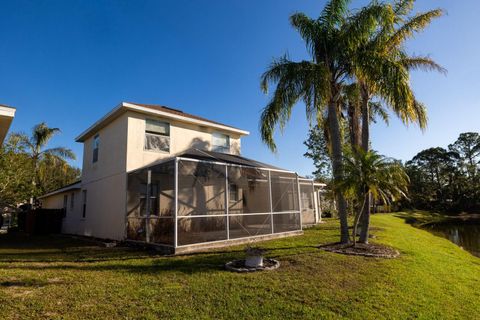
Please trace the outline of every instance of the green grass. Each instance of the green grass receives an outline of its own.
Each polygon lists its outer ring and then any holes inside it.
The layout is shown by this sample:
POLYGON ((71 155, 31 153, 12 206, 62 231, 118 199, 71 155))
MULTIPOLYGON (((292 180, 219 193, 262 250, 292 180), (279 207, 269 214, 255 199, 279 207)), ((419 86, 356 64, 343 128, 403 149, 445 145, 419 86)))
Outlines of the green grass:
POLYGON ((477 319, 480 312, 480 259, 472 256, 446 240, 406 224, 403 219, 390 215, 375 215, 372 220, 377 241, 397 248, 402 254, 400 258, 389 260, 339 255, 318 250, 317 245, 338 240, 338 226, 336 221, 330 219, 326 224, 304 231, 306 235, 261 243, 269 249, 268 256, 279 259, 282 265, 277 271, 248 274, 231 273, 223 270, 223 263, 243 256, 242 247, 235 247, 208 253, 174 257, 164 257, 125 248, 100 248, 84 242, 58 237, 40 237, 27 240, 0 234, 0 318, 69 319, 130 319, 185 318, 206 319, 219 318, 242 319, 296 319, 300 318, 391 319, 477 319))

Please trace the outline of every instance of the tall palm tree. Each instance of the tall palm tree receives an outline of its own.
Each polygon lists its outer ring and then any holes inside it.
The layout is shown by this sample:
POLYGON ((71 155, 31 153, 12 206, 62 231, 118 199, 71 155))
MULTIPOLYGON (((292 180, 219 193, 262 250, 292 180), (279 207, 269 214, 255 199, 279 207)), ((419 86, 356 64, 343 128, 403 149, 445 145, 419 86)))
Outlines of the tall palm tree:
MULTIPOLYGON (((362 133, 361 144, 363 151, 369 151, 370 133, 369 126, 371 119, 369 106, 373 97, 379 97, 407 126, 410 122, 418 124, 421 129, 425 129, 427 121, 426 109, 415 97, 410 86, 410 70, 419 69, 429 71, 437 71, 444 73, 445 69, 428 57, 418 56, 409 56, 404 49, 404 44, 412 35, 425 29, 435 18, 439 17, 444 13, 440 8, 417 14, 412 17, 408 17, 413 9, 414 0, 396 0, 393 5, 384 3, 385 19, 381 22, 381 27, 376 32, 372 33, 371 38, 362 49, 357 51, 357 56, 354 56, 355 75, 359 84, 361 94, 362 133)), ((368 200, 365 208, 366 212, 363 216, 361 242, 368 242, 368 237, 370 210, 370 204, 368 200)))
POLYGON ((380 155, 374 151, 369 151, 365 152, 361 147, 355 152, 351 152, 344 157, 344 166, 345 174, 342 180, 337 182, 336 187, 339 191, 344 193, 348 198, 357 199, 360 193, 361 205, 355 214, 352 237, 354 246, 356 243, 358 222, 365 211, 363 210, 371 196, 375 200, 380 200, 387 204, 406 196, 409 183, 409 178, 402 166, 398 162, 380 155))
MULTIPOLYGON (((316 125, 322 124, 325 119, 328 126, 328 136, 330 141, 333 177, 334 181, 343 179, 342 133, 340 129, 339 116, 342 90, 353 74, 350 55, 357 50, 362 47, 378 24, 378 16, 383 13, 383 7, 379 5, 373 5, 363 8, 357 14, 355 20, 348 19, 348 8, 349 0, 329 0, 317 19, 312 19, 301 13, 296 13, 290 17, 291 24, 299 33, 305 43, 311 59, 298 62, 292 61, 286 56, 273 61, 267 70, 262 76, 261 83, 262 90, 267 94, 269 84, 276 84, 275 90, 270 101, 264 109, 261 116, 260 127, 262 139, 274 152, 276 148, 273 136, 277 125, 283 130, 290 117, 293 106, 301 100, 306 104, 306 116, 311 122, 316 121, 316 125)), ((346 202, 342 193, 336 193, 341 229, 341 243, 349 242, 349 237, 346 202)))
POLYGON ((32 184, 34 191, 30 200, 33 205, 33 200, 36 195, 37 187, 40 181, 39 176, 39 166, 41 161, 48 159, 49 161, 53 161, 57 160, 62 163, 66 160, 75 160, 75 155, 72 150, 62 147, 58 147, 45 149, 45 148, 52 137, 56 134, 60 132, 59 128, 49 128, 46 123, 43 122, 34 126, 30 137, 24 134, 14 133, 10 137, 24 147, 25 152, 29 155, 32 165, 32 184))

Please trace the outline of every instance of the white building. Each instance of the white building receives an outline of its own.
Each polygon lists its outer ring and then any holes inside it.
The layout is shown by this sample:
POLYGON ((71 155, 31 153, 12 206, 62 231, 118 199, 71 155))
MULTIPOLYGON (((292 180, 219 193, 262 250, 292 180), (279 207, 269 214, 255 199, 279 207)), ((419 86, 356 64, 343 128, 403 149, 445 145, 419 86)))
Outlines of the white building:
POLYGON ((64 208, 66 212, 62 228, 64 233, 109 239, 148 242, 171 248, 176 252, 214 245, 220 245, 252 239, 301 233, 302 224, 313 224, 320 220, 318 201, 314 194, 313 181, 299 177, 296 173, 241 157, 241 138, 250 132, 163 106, 132 103, 122 103, 78 136, 76 141, 84 144, 82 179, 78 182, 40 197, 43 208, 64 208))

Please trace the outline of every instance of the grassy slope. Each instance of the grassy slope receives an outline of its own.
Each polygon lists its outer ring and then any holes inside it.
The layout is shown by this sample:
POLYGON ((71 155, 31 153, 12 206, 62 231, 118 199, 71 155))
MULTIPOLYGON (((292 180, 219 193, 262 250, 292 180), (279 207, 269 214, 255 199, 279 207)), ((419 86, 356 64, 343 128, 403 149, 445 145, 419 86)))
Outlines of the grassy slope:
POLYGON ((237 247, 211 253, 177 257, 150 256, 145 253, 119 248, 110 249, 94 247, 78 242, 47 238, 37 239, 36 244, 13 245, 12 241, 0 236, 0 313, 3 318, 127 318, 287 318, 328 318, 371 319, 375 318, 474 319, 480 312, 480 301, 478 297, 480 286, 480 260, 463 251, 448 241, 412 227, 392 215, 378 215, 373 217, 374 226, 382 229, 374 231, 378 241, 398 248, 403 255, 399 259, 385 260, 338 255, 317 250, 314 245, 334 241, 338 239, 337 223, 333 221, 306 231, 304 236, 266 242, 265 246, 271 249, 269 255, 279 259, 283 265, 278 271, 249 274, 235 274, 224 271, 221 266, 225 261, 242 256, 242 248, 237 247))

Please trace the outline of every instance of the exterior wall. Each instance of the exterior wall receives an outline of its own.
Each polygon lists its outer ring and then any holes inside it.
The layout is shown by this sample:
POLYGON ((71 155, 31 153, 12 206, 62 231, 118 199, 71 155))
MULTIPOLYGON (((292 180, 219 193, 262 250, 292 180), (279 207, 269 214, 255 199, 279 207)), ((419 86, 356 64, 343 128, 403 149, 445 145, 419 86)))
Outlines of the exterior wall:
POLYGON ((198 126, 181 122, 133 112, 127 112, 128 122, 127 162, 126 167, 127 171, 131 171, 162 159, 169 158, 190 148, 195 148, 207 150, 211 150, 212 138, 212 133, 217 132, 226 134, 230 136, 231 153, 239 155, 241 149, 240 136, 227 132, 216 130, 212 128, 198 126), (145 138, 145 119, 154 119, 164 121, 170 123, 170 152, 157 152, 144 150, 145 138))
POLYGON ((82 189, 87 191, 86 217, 78 221, 81 235, 91 236, 101 238, 120 240, 124 239, 125 227, 126 187, 126 165, 127 133, 128 119, 125 113, 108 125, 87 139, 84 143, 84 151, 82 177, 82 189), (93 142, 95 134, 99 134, 99 142, 98 161, 93 164, 93 142))
POLYGON ((126 206, 126 174, 124 173, 110 176, 97 181, 91 182, 87 184, 82 184, 82 189, 87 190, 86 213, 85 219, 81 222, 83 225, 82 235, 100 238, 118 240, 123 240, 125 236, 126 206))
POLYGON ((83 221, 81 217, 82 213, 82 204, 81 190, 77 189, 73 189, 68 191, 52 195, 41 199, 42 208, 49 209, 62 209, 64 205, 64 196, 67 195, 68 197, 68 201, 66 209, 66 214, 62 224, 62 233, 73 234, 83 234, 83 221), (71 206, 71 201, 72 193, 74 198, 73 209, 71 206))
MULTIPOLYGON (((83 164, 81 190, 77 190, 75 205, 79 207, 69 215, 67 209, 67 216, 64 222, 64 228, 63 232, 108 239, 123 240, 126 236, 126 212, 127 172, 147 165, 162 159, 169 158, 188 149, 193 147, 201 149, 210 150, 212 141, 212 132, 227 133, 230 137, 231 154, 240 154, 240 136, 227 132, 207 128, 130 111, 123 114, 84 141, 83 164), (144 150, 145 136, 145 119, 156 119, 170 123, 170 152, 153 152, 144 150), (99 142, 98 161, 93 164, 93 147, 94 137, 99 134, 99 142), (83 204, 83 190, 87 191, 86 216, 82 218, 83 204)), ((43 199, 45 208, 63 208, 63 192, 43 199)))

